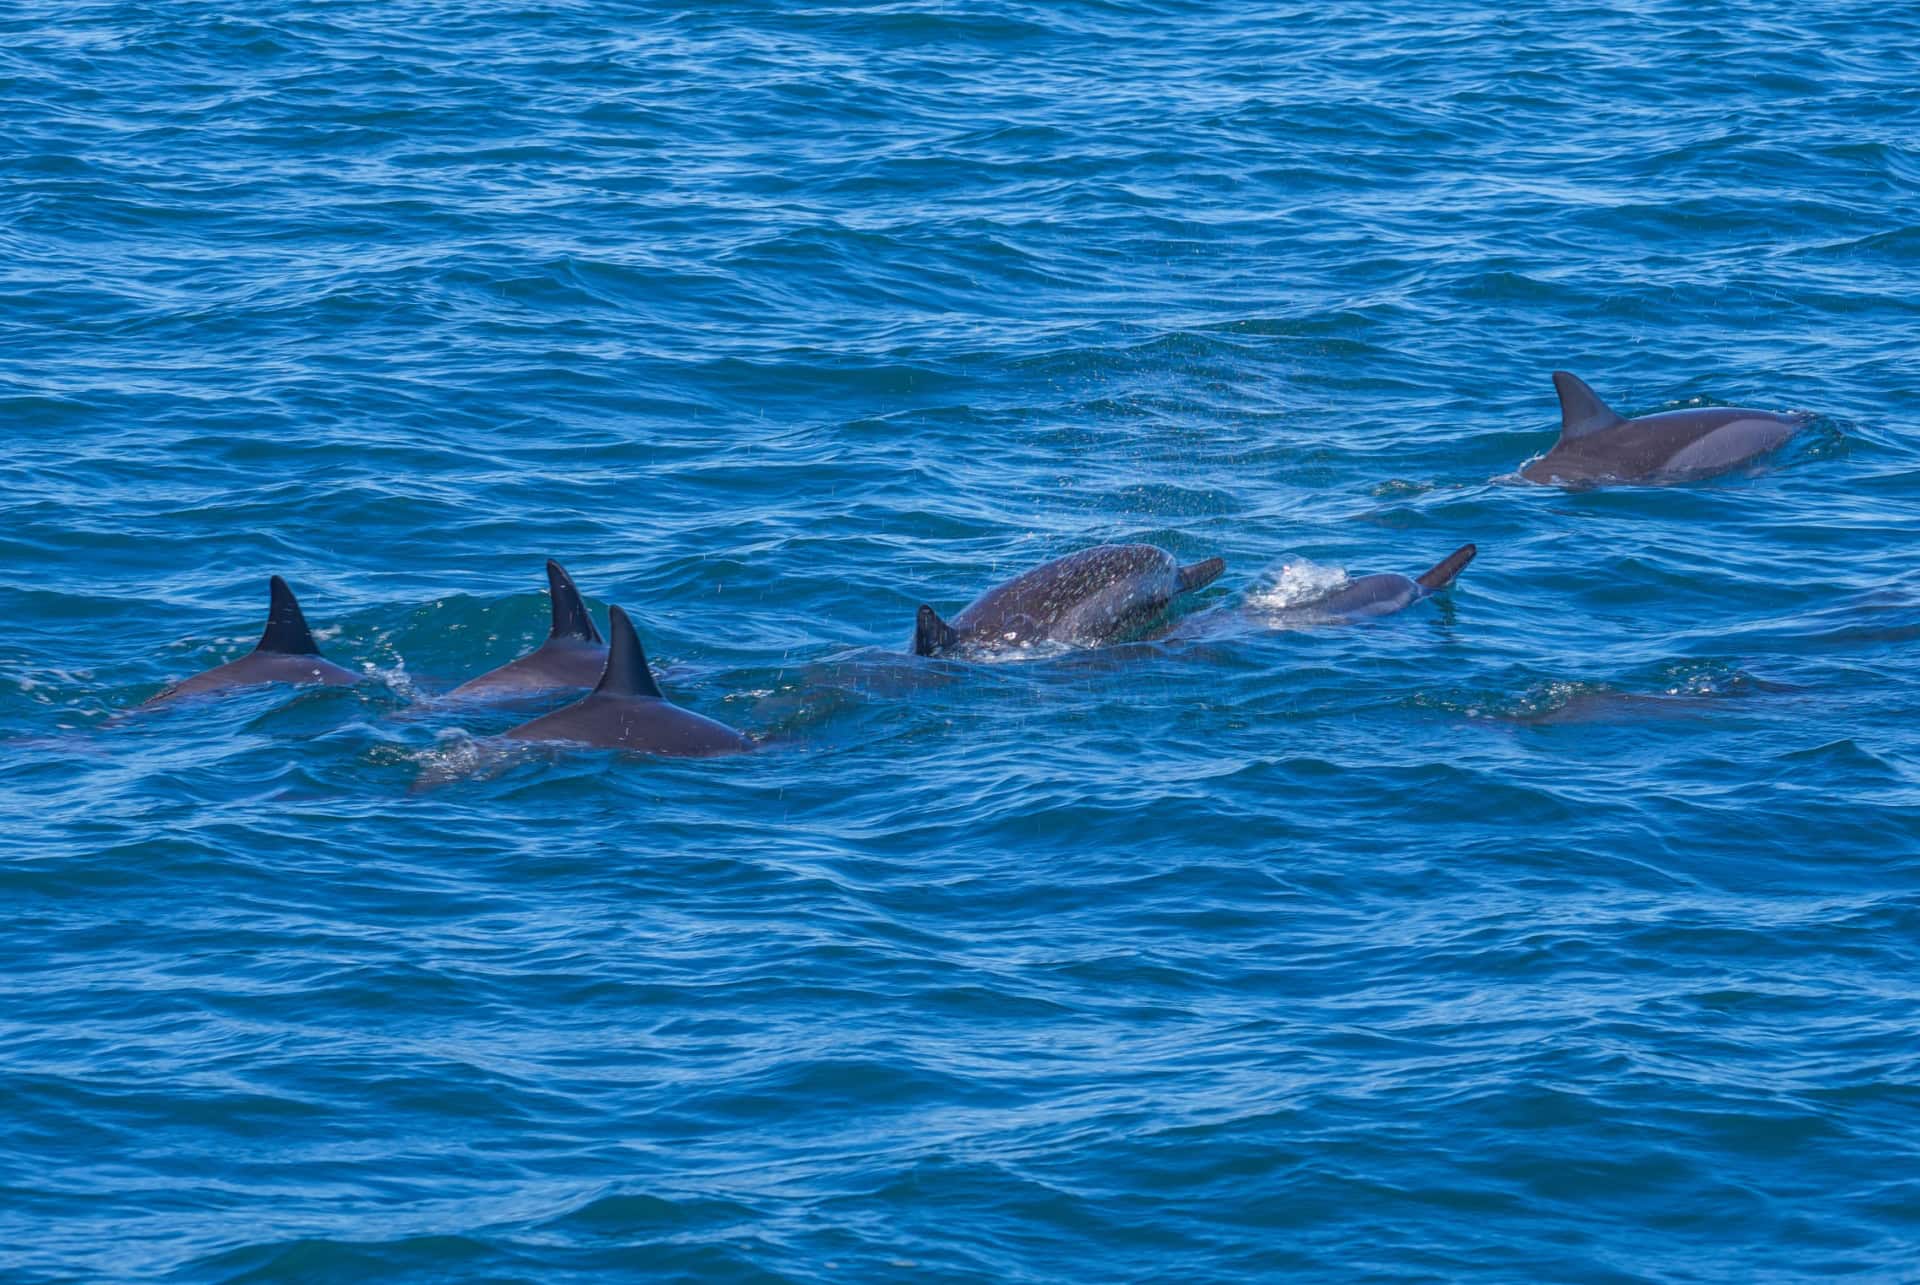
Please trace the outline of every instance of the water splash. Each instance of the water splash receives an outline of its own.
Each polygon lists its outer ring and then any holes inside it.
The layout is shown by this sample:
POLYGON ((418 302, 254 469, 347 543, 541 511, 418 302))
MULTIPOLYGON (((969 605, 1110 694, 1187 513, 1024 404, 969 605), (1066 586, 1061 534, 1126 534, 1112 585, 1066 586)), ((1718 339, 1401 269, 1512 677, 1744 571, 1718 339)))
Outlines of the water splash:
POLYGON ((1295 556, 1261 574, 1245 596, 1246 607, 1256 611, 1279 613, 1305 606, 1328 596, 1348 583, 1349 577, 1344 569, 1318 563, 1295 556))

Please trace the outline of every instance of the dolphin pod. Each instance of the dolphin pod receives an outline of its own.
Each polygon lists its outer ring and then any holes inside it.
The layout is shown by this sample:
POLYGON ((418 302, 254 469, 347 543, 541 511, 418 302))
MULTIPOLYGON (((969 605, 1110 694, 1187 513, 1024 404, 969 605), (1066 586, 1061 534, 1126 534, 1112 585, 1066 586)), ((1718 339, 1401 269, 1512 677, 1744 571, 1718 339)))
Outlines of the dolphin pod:
MULTIPOLYGON (((609 642, 601 636, 571 576, 556 561, 547 561, 552 620, 548 637, 534 650, 456 686, 449 699, 496 700, 591 689, 571 704, 508 730, 508 739, 574 743, 670 756, 707 757, 751 751, 756 742, 734 729, 674 704, 662 694, 628 614, 617 606, 609 608, 609 642)), ((911 650, 919 657, 984 655, 1049 643, 1091 648, 1169 634, 1169 612, 1176 599, 1211 585, 1226 569, 1219 556, 1186 565, 1157 545, 1100 545, 1054 559, 989 589, 948 621, 924 603, 917 612, 911 650)), ((1562 434, 1551 449, 1521 467, 1520 476, 1530 482, 1568 487, 1698 480, 1733 469, 1783 446, 1812 417, 1733 407, 1693 408, 1631 418, 1620 416, 1580 379, 1564 371, 1552 375, 1562 408, 1562 434)), ((364 677, 321 657, 297 600, 282 577, 271 576, 268 622, 257 646, 245 656, 178 681, 142 703, 146 706, 264 684, 350 685, 364 677)), ((1390 573, 1363 575, 1281 614, 1337 625, 1395 613, 1449 588, 1478 552, 1467 543, 1418 576, 1390 573)))

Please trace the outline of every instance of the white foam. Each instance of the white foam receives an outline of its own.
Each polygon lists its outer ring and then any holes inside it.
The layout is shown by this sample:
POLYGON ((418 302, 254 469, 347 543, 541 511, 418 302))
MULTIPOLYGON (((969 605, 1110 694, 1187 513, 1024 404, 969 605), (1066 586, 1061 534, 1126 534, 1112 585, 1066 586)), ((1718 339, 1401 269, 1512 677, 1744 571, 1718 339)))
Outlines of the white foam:
POLYGON ((487 779, 498 775, 511 763, 515 747, 496 738, 477 738, 463 728, 451 728, 438 731, 435 745, 416 753, 413 758, 422 766, 413 788, 416 792, 448 785, 461 780, 487 779))
POLYGON ((960 654, 970 662, 988 664, 1031 661, 1065 655, 1077 650, 1073 643, 1051 639, 1041 639, 1030 642, 996 646, 963 648, 960 654))
POLYGON ((1245 601, 1249 608, 1265 611, 1283 611, 1318 600, 1338 590, 1349 581, 1345 569, 1315 563, 1305 558, 1293 558, 1262 574, 1248 592, 1245 601))
POLYGON ((407 671, 404 657, 396 655, 393 666, 384 668, 371 661, 362 661, 362 668, 365 673, 382 682, 398 695, 409 700, 419 700, 419 693, 411 674, 407 671))

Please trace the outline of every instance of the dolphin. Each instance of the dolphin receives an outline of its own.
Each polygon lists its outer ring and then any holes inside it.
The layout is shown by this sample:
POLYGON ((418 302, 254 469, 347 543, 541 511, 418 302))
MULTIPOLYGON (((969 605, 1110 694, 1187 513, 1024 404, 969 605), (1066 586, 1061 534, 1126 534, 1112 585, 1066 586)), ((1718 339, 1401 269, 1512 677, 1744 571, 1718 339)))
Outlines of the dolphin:
POLYGON ((447 695, 452 698, 484 698, 505 697, 569 688, 591 688, 605 669, 608 650, 570 575, 552 558, 546 564, 551 596, 552 623, 547 639, 531 652, 459 685, 447 695))
POLYGON ((270 610, 265 630, 255 649, 243 657, 179 681, 143 703, 150 705, 178 698, 278 682, 301 684, 350 685, 362 681, 362 676, 322 658, 295 597, 284 580, 276 574, 270 578, 270 610))
POLYGON ((1535 483, 1586 486, 1606 483, 1693 480, 1719 474, 1780 447, 1812 417, 1805 414, 1785 415, 1759 410, 1717 406, 1672 411, 1629 419, 1617 414, 1585 382, 1562 370, 1552 375, 1562 408, 1562 434, 1550 451, 1521 467, 1521 476, 1535 483))
POLYGON ((636 633, 626 613, 616 605, 609 610, 611 642, 600 681, 588 696, 555 712, 513 728, 505 735, 520 740, 574 742, 606 748, 628 749, 669 756, 706 757, 751 751, 753 743, 731 728, 670 703, 664 697, 651 672, 636 633))
POLYGON ((1292 628, 1344 624, 1396 613, 1450 587, 1477 553, 1476 546, 1467 543, 1420 576, 1412 577, 1392 573, 1368 575, 1349 580, 1319 597, 1273 606, 1243 603, 1189 616, 1160 633, 1157 638, 1205 642, 1257 629, 1292 628))
POLYGON ((1123 640, 1158 617, 1176 596, 1202 588, 1222 574, 1225 562, 1216 556, 1183 568, 1170 553, 1149 544, 1097 546, 1048 562, 984 593, 948 622, 924 603, 918 610, 913 646, 915 655, 932 656, 963 647, 983 649, 1026 646, 1043 641, 1096 645, 1123 640))
POLYGON ((1349 581, 1325 597, 1301 605, 1299 609, 1317 616, 1345 621, 1393 614, 1449 587, 1478 553, 1475 544, 1465 544, 1417 578, 1395 573, 1370 574, 1349 581))

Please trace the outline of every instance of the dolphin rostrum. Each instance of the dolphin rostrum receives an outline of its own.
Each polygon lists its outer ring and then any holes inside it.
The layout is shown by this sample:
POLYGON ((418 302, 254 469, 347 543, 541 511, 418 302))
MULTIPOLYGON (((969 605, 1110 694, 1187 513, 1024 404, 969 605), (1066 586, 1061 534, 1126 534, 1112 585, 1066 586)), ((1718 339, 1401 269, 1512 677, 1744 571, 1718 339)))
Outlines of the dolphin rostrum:
POLYGON ((278 682, 301 684, 350 685, 362 681, 362 676, 322 658, 297 601, 284 580, 276 574, 270 578, 270 610, 265 630, 255 649, 243 657, 192 676, 170 686, 144 703, 151 705, 181 697, 278 682))
POLYGON ((524 740, 574 742, 601 747, 635 750, 659 755, 705 757, 750 751, 754 744, 735 730, 666 701, 652 674, 631 621, 619 606, 609 608, 611 643, 598 685, 584 698, 557 711, 509 730, 507 737, 524 740))
POLYGON ((551 595, 552 624, 548 637, 536 650, 463 683, 447 694, 454 698, 489 698, 528 694, 567 688, 590 688, 597 682, 606 666, 607 648, 570 575, 551 558, 546 565, 551 595))
POLYGON ((1615 412, 1584 382, 1563 370, 1552 375, 1562 405, 1562 436, 1549 452, 1522 467, 1521 476, 1536 483, 1583 486, 1607 483, 1690 480, 1719 474, 1780 447, 1812 417, 1722 406, 1678 410, 1628 419, 1615 412))
POLYGON ((1157 618, 1176 596, 1202 588, 1222 574, 1225 562, 1217 556, 1183 568, 1170 553, 1149 544, 1097 546, 1048 562, 984 593, 948 623, 926 604, 918 609, 913 648, 916 655, 933 656, 961 647, 986 649, 1027 646, 1046 641, 1085 645, 1123 641, 1157 618))
POLYGON ((1325 597, 1300 605, 1299 610, 1317 617, 1346 621, 1395 613, 1449 587, 1477 554, 1477 546, 1467 543, 1415 579, 1395 573, 1370 574, 1349 581, 1325 597))

